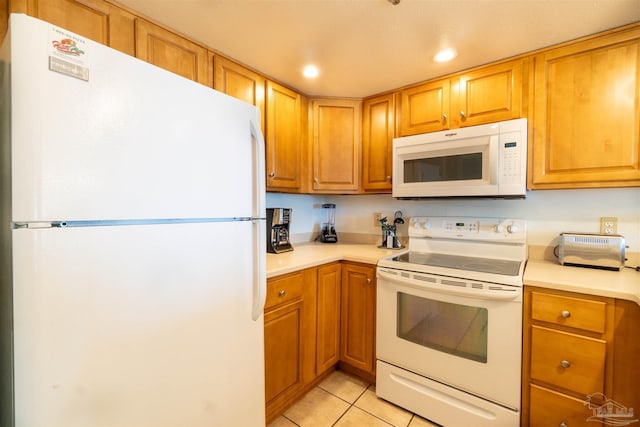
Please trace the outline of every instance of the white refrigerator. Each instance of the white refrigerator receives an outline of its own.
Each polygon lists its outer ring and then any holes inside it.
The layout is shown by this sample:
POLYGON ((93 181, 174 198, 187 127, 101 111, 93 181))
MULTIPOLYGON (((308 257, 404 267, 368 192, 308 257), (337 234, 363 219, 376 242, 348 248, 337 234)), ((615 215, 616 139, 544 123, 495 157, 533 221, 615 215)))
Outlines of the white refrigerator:
POLYGON ((2 46, 1 186, 1 353, 0 426, 57 427, 264 426, 264 400, 263 308, 265 296, 265 220, 264 147, 257 108, 47 23, 22 15, 11 15, 9 32, 2 46))

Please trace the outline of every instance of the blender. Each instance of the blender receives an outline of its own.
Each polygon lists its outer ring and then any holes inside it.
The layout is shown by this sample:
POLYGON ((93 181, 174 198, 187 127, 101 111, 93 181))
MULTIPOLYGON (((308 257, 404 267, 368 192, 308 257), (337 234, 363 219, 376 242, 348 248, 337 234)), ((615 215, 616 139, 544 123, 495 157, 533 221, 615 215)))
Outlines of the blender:
POLYGON ((320 241, 324 243, 336 243, 338 239, 335 229, 335 212, 336 204, 323 204, 321 208, 326 209, 326 221, 322 223, 321 232, 319 238, 320 241))

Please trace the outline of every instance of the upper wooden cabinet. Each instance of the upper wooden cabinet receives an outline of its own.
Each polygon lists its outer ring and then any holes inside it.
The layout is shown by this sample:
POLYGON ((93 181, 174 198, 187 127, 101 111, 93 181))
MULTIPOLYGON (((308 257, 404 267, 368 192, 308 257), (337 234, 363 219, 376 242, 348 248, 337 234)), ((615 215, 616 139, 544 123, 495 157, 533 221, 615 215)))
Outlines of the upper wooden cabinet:
POLYGON ((404 89, 400 93, 399 115, 400 119, 399 136, 404 136, 513 119, 522 116, 522 92, 523 60, 519 59, 481 68, 442 79, 426 82, 422 84, 404 89))
POLYGON ((392 146, 395 124, 395 95, 393 93, 363 100, 362 168, 362 190, 366 192, 379 192, 390 193, 392 186, 392 146))
POLYGON ((266 81, 265 77, 223 57, 210 53, 211 62, 214 66, 214 89, 246 102, 259 108, 261 116, 261 126, 264 134, 265 128, 265 89, 266 81))
POLYGON ((211 75, 208 71, 208 52, 205 48, 161 27, 141 19, 135 19, 135 35, 136 57, 191 80, 213 87, 211 75))
POLYGON ((289 191, 299 189, 301 185, 301 179, 302 151, 303 145, 301 127, 301 95, 273 82, 267 80, 266 109, 266 134, 265 138, 266 148, 266 182, 267 190, 276 191, 289 191))
POLYGON ((358 100, 336 99, 317 99, 312 101, 312 121, 313 143, 312 156, 313 192, 342 193, 354 193, 359 190, 360 176, 361 138, 362 123, 361 116, 362 102, 358 100))
POLYGON ((534 86, 533 135, 529 156, 530 185, 531 189, 630 186, 640 186, 640 102, 640 28, 615 33, 547 51, 534 57, 534 86))
POLYGON ((443 79, 425 83, 409 88, 400 91, 399 119, 400 117, 399 136, 404 136, 449 129, 450 127, 450 79, 443 79))
POLYGON ((102 0, 9 0, 9 11, 13 13, 24 13, 28 15, 48 22, 128 54, 133 55, 135 51, 134 42, 134 16, 126 11, 102 0))

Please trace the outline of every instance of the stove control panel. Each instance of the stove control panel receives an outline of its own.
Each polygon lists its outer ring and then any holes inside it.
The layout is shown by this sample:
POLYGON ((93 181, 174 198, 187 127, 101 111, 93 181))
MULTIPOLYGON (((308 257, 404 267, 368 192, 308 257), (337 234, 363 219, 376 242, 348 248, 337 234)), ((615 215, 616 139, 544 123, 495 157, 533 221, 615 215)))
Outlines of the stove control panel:
POLYGON ((409 223, 409 237, 442 238, 472 240, 499 241, 505 242, 522 243, 526 242, 526 221, 518 219, 494 218, 456 217, 411 217, 409 223))

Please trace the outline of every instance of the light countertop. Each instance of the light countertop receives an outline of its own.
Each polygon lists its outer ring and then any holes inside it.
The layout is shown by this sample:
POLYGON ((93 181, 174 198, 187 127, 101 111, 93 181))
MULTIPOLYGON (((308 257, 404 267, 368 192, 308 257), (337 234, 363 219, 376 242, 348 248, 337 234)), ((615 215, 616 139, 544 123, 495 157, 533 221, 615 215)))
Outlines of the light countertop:
POLYGON ((627 268, 616 271, 570 266, 564 266, 556 262, 540 260, 529 260, 525 269, 524 278, 524 285, 537 286, 547 288, 617 298, 632 301, 640 305, 640 272, 627 268))
MULTIPOLYGON (((640 305, 640 273, 632 269, 625 268, 620 271, 612 271, 570 266, 563 266, 556 262, 538 259, 529 259, 524 274, 524 281, 525 285, 624 299, 635 302, 640 305)), ((268 279, 280 275, 337 261, 351 261, 376 265, 379 259, 395 254, 400 253, 404 250, 393 250, 377 248, 375 244, 366 244, 346 243, 326 244, 314 242, 295 246, 293 251, 279 254, 267 254, 266 266, 268 279)))

